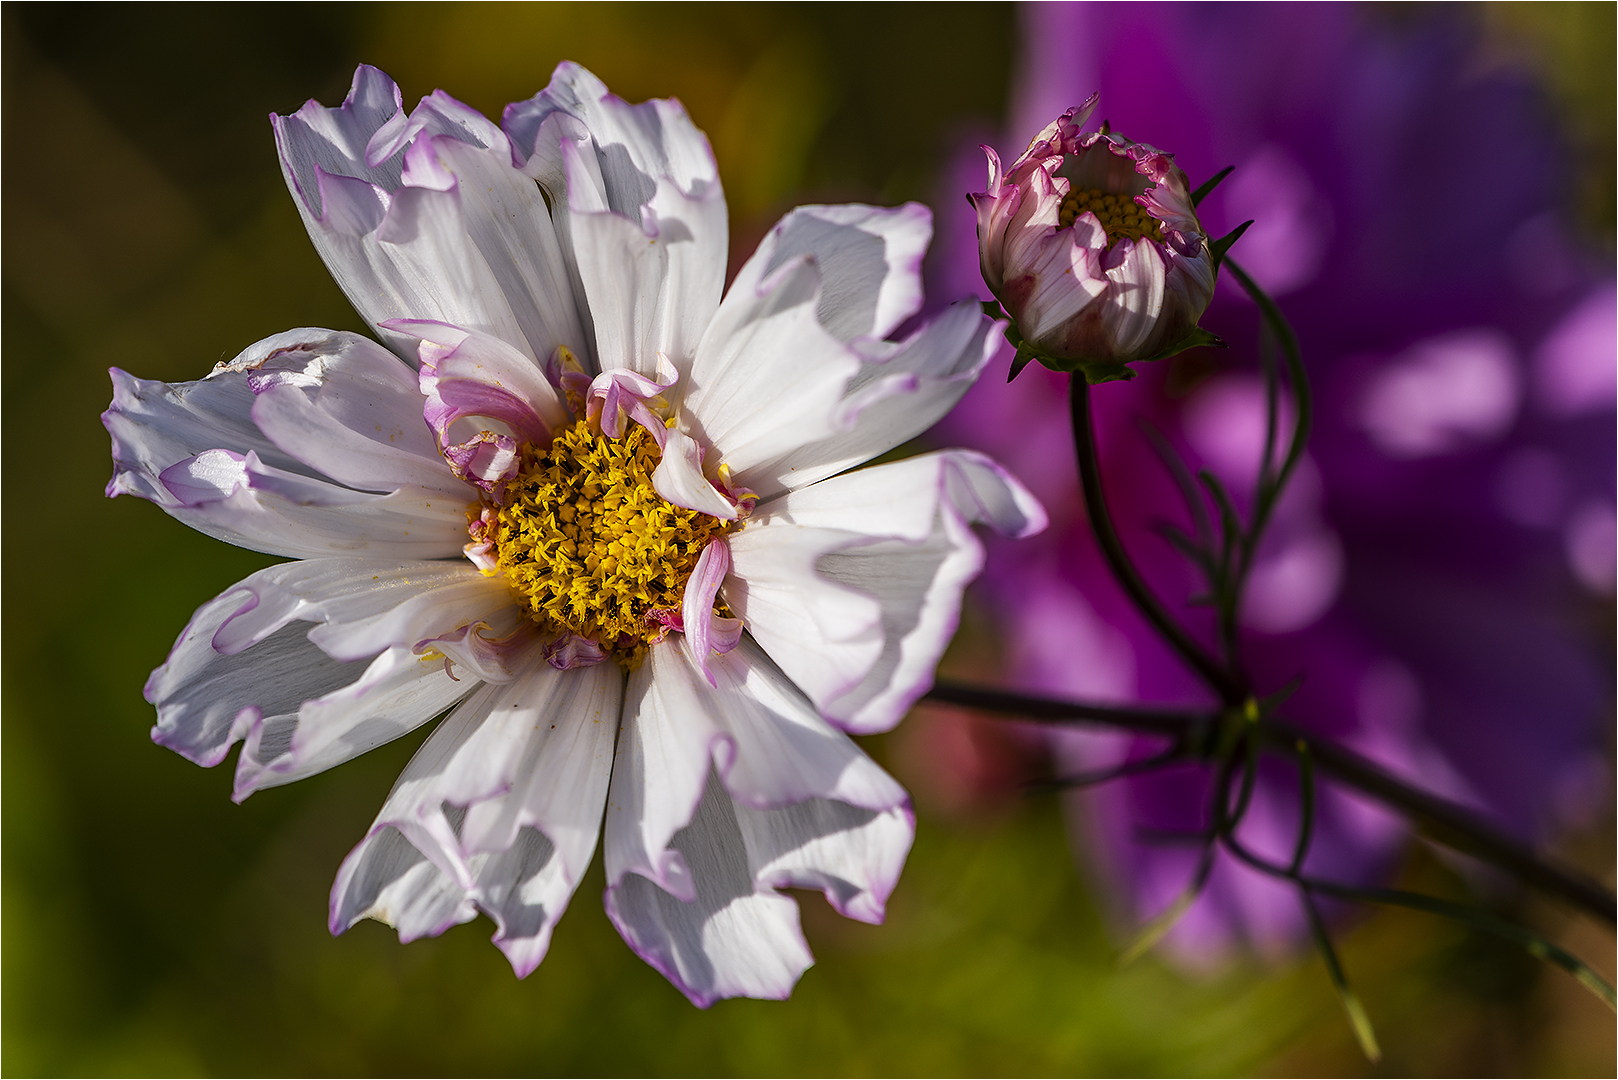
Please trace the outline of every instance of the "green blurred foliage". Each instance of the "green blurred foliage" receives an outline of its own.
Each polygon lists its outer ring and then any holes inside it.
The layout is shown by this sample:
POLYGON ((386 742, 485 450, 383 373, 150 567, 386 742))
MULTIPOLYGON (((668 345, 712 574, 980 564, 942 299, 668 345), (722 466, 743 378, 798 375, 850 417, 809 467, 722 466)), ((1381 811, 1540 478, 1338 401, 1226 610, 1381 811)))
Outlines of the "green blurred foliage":
MULTIPOLYGON (((231 805, 228 765, 204 771, 147 741, 152 715, 139 690, 195 607, 269 559, 203 538, 135 499, 105 500, 107 366, 158 379, 193 379, 254 340, 298 324, 363 329, 315 257, 279 175, 265 114, 342 98, 356 61, 376 63, 399 79, 408 101, 439 86, 490 113, 541 88, 558 59, 579 59, 628 99, 679 95, 712 138, 732 207, 735 256, 747 254, 780 210, 796 201, 929 199, 934 175, 962 131, 999 122, 1016 32, 1007 6, 404 5, 400 6, 8 6, 4 12, 3 448, 6 457, 3 730, 3 1069, 10 1074, 277 1074, 720 1073, 927 1074, 1365 1072, 1324 976, 1312 958, 1235 959, 1217 972, 1189 975, 1156 958, 1118 969, 1120 931, 1076 870, 1056 804, 949 790, 935 764, 953 742, 1004 748, 990 722, 922 709, 894 736, 867 744, 918 794, 919 840, 883 928, 838 919, 817 895, 802 895, 806 931, 819 959, 788 1003, 732 1001, 699 1012, 623 945, 601 912, 599 862, 581 888, 540 971, 519 983, 479 922, 406 947, 373 923, 333 940, 324 928, 329 882, 422 735, 379 750, 321 777, 231 805)), ((1559 975, 1420 915, 1391 912, 1354 924, 1342 948, 1396 1073, 1612 1072, 1612 1018, 1559 975)), ((1590 956, 1612 957, 1605 933, 1528 911, 1590 956)), ((949 662, 965 674, 983 674, 993 645, 969 628, 949 662)), ((1406 875, 1425 888, 1456 890, 1449 872, 1418 854, 1406 875)))

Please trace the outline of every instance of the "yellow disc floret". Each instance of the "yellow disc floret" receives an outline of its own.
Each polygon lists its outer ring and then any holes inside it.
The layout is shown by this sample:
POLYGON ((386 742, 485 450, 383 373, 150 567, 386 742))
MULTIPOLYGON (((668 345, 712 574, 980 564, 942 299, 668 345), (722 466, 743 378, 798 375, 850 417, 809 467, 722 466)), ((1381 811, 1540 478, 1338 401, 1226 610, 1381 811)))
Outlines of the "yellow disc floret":
POLYGON ((1108 194, 1099 189, 1074 189, 1064 198, 1059 210, 1059 227, 1064 228, 1072 225, 1079 215, 1089 211, 1095 215, 1106 232, 1109 244, 1124 238, 1138 239, 1145 235, 1162 242, 1162 224, 1127 195, 1108 194))
POLYGON ((601 644, 627 669, 636 666, 664 629, 646 618, 655 609, 679 611, 686 582, 710 538, 725 531, 726 521, 668 503, 654 489, 650 478, 660 459, 659 447, 642 426, 630 423, 624 437, 612 440, 581 421, 557 433, 549 447, 523 446, 520 473, 508 484, 503 506, 496 512, 493 531, 498 566, 535 620, 551 629, 566 630, 601 644))

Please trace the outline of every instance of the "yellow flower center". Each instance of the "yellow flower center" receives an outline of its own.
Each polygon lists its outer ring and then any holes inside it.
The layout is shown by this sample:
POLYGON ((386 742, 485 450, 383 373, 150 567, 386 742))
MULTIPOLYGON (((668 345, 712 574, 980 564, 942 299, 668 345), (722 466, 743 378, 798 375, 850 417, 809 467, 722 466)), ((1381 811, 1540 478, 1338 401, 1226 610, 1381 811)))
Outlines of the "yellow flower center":
POLYGON ((1123 238, 1138 239, 1145 235, 1162 242, 1162 224, 1127 195, 1110 194, 1094 188, 1072 190, 1064 199, 1059 210, 1059 228, 1070 227, 1080 214, 1090 212, 1096 216, 1106 233, 1109 245, 1123 238))
POLYGON ((632 423, 623 438, 610 439, 581 421, 559 432, 549 447, 522 446, 520 469, 493 524, 497 563, 535 621, 550 629, 565 630, 600 643, 626 670, 635 668, 665 629, 646 617, 655 609, 679 611, 687 581, 709 539, 727 529, 726 521, 670 504, 655 491, 650 480, 661 454, 644 427, 632 423))

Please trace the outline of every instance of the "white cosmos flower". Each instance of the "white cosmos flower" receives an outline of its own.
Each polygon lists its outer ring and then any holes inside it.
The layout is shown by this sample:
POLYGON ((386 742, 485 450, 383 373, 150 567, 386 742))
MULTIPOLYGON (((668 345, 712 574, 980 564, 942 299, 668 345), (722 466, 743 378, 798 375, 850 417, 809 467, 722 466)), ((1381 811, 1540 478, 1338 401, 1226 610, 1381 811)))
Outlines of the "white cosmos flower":
POLYGON ((354 304, 390 348, 351 333, 303 328, 260 341, 198 382, 163 385, 114 370, 112 494, 135 493, 211 536, 292 559, 252 575, 201 607, 145 690, 159 712, 153 738, 203 765, 215 765, 241 740, 234 797, 316 774, 449 712, 405 770, 370 831, 344 862, 331 895, 334 933, 367 916, 390 922, 407 941, 487 913, 518 975, 532 971, 594 851, 605 811, 606 909, 630 945, 701 1006, 726 996, 784 997, 811 960, 785 887, 819 888, 843 915, 878 922, 914 835, 907 794, 848 737, 890 728, 927 687, 983 555, 970 523, 1024 536, 1045 524, 1040 506, 991 460, 954 450, 846 472, 927 428, 967 390, 991 353, 994 324, 963 303, 897 341, 888 336, 921 307, 919 264, 931 231, 926 208, 804 207, 775 226, 721 301, 728 246, 725 205, 709 145, 674 101, 626 105, 583 69, 565 63, 542 94, 508 108, 500 127, 439 92, 407 114, 389 78, 362 66, 345 104, 273 119, 285 174, 318 250, 354 304))

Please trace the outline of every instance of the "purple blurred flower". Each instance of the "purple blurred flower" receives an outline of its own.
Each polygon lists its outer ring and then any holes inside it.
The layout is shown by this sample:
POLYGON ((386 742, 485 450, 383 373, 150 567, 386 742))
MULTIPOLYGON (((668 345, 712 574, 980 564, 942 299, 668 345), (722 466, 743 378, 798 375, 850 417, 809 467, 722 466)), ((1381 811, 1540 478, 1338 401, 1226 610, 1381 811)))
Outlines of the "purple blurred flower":
MULTIPOLYGON (((1314 439, 1258 558, 1241 616, 1248 665, 1263 691, 1303 678, 1285 714, 1425 787, 1470 804, 1530 841, 1590 822, 1607 804, 1608 658, 1579 628, 1578 611, 1611 596, 1614 576, 1614 285, 1563 228, 1557 209, 1565 161, 1535 90, 1522 78, 1471 64, 1472 38, 1445 13, 1400 30, 1341 6, 1039 5, 1027 9, 1025 80, 1015 88, 1014 133, 1099 90, 1115 125, 1172 146, 1195 184, 1231 163, 1237 170, 1200 208, 1213 233, 1257 219, 1232 254, 1282 302, 1300 337, 1319 403, 1314 439), (1415 161, 1442 171, 1442 208, 1426 193, 1431 182, 1415 161)), ((1004 624, 1011 680, 1053 693, 1119 701, 1208 702, 1208 695, 1134 612, 1109 577, 1079 508, 1062 377, 1035 368, 1008 386, 986 379, 944 424, 942 437, 987 448, 1011 464, 1052 511, 1052 529, 1012 559, 991 559, 984 597, 1004 624)), ((1183 501, 1138 428, 1147 420, 1195 467, 1210 468, 1242 498, 1263 443, 1262 384, 1239 361, 1258 355, 1257 316, 1242 294, 1222 288, 1202 322, 1235 346, 1217 368, 1162 365, 1094 393, 1105 486, 1124 537, 1150 581, 1194 628, 1209 629, 1209 611, 1181 603, 1200 583, 1153 527, 1166 520, 1185 525, 1183 501)), ((1186 884, 1197 852, 1169 835, 1201 827, 1207 776, 1190 767, 1110 784, 1074 800, 1097 857, 1125 888, 1134 920, 1160 912, 1186 884)), ((1221 858, 1207 892, 1170 938, 1185 955, 1212 955, 1234 940, 1279 947, 1302 926, 1289 889, 1221 858)), ((1324 876, 1371 881, 1395 868, 1403 827, 1387 813, 1348 793, 1327 789, 1307 869, 1324 876)), ((1243 839, 1285 862, 1296 834, 1297 777, 1289 765, 1263 771, 1243 839)), ((1062 736, 1053 753, 1075 768, 1146 756, 1157 744, 1115 734, 1062 736)), ((944 219, 935 287, 954 295, 972 284, 970 217, 944 219)), ((953 190, 972 190, 975 154, 962 147, 953 190)))
POLYGON ((978 215, 979 260, 984 281, 1015 322, 1020 336, 1052 370, 1084 370, 1092 382, 1131 377, 1128 362, 1159 357, 1186 346, 1214 290, 1215 266, 1183 173, 1170 155, 1106 130, 1082 131, 1098 103, 1095 94, 1080 108, 1071 108, 1043 129, 1007 171, 992 147, 982 147, 988 158, 988 189, 970 197, 978 215))

